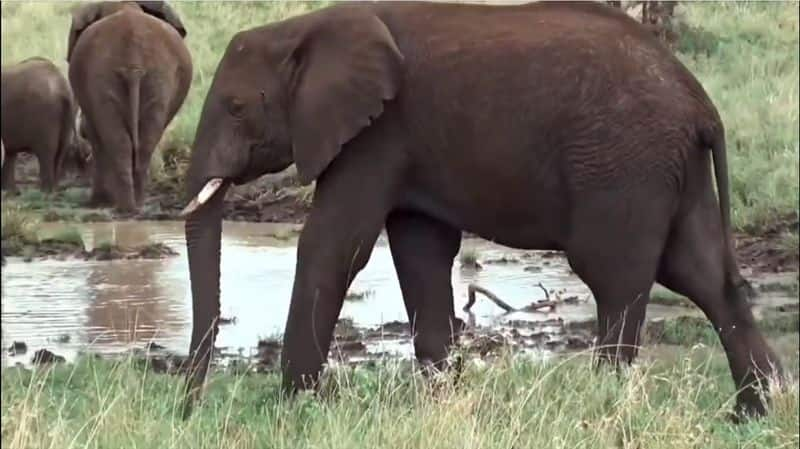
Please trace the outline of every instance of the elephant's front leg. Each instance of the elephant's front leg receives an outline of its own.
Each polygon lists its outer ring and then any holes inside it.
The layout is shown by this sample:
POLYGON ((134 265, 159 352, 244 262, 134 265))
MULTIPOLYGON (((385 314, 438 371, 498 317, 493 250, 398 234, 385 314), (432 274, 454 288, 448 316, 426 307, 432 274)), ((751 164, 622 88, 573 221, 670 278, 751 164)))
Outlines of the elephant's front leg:
POLYGON ((435 219, 413 212, 393 212, 388 218, 386 224, 392 255, 413 333, 416 357, 421 363, 430 362, 440 369, 444 367, 450 346, 455 343, 462 322, 455 317, 451 276, 454 259, 460 249, 461 239, 461 231, 435 219))
POLYGON ((351 176, 350 179, 326 180, 327 184, 318 184, 312 208, 298 242, 296 270, 290 308, 285 331, 283 351, 281 359, 284 387, 288 391, 315 387, 323 364, 327 359, 333 331, 341 309, 346 291, 353 279, 368 261, 374 244, 384 223, 390 204, 389 193, 386 186, 376 182, 372 186, 368 179, 365 186, 363 177, 351 176))

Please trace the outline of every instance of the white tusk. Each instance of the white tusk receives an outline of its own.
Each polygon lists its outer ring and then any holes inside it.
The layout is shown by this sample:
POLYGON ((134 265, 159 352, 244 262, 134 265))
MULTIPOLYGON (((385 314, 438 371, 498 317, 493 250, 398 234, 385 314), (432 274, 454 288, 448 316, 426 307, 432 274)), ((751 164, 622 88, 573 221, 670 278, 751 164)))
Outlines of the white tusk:
POLYGON ((223 178, 213 178, 208 181, 197 195, 179 214, 180 217, 185 217, 192 213, 209 200, 219 189, 223 183, 223 178))

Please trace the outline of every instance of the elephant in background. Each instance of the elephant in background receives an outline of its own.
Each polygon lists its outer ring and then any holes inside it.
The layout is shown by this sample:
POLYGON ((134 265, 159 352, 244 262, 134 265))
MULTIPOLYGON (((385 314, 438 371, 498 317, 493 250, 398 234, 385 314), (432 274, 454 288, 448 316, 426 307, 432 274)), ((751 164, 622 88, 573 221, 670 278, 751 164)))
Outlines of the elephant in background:
POLYGON ((65 163, 71 163, 81 170, 85 156, 89 153, 88 142, 78 136, 76 128, 77 107, 68 83, 57 67, 47 59, 35 57, 2 69, 2 139, 9 161, 2 167, 2 188, 17 193, 15 178, 15 163, 18 152, 34 153, 38 161, 41 190, 51 193, 56 187, 65 167, 65 163))
POLYGON ((220 311, 220 245, 224 196, 230 184, 242 184, 295 164, 301 183, 316 182, 312 207, 298 242, 296 270, 281 359, 285 391, 314 387, 327 357, 334 329, 349 283, 366 264, 379 233, 385 227, 412 330, 417 358, 443 368, 458 331, 450 275, 463 230, 514 248, 564 251, 574 272, 589 286, 597 302, 598 360, 629 364, 636 356, 651 286, 656 281, 697 303, 718 331, 738 391, 737 410, 746 413, 765 413, 759 387, 781 374, 780 364, 757 327, 747 299, 749 285, 739 273, 732 246, 725 131, 717 109, 691 72, 640 23, 601 2, 543 2, 511 6, 409 2, 355 2, 340 4, 235 34, 219 63, 201 113, 187 174, 186 236, 193 303, 192 372, 187 379, 185 417, 199 393, 209 364, 220 311))
POLYGON ((85 118, 85 129, 92 146, 94 171, 91 204, 95 206, 113 205, 120 211, 133 212, 143 204, 151 157, 164 131, 185 100, 192 78, 191 56, 183 40, 187 32, 178 16, 166 2, 107 2, 89 3, 73 11, 68 43, 69 79, 85 118))

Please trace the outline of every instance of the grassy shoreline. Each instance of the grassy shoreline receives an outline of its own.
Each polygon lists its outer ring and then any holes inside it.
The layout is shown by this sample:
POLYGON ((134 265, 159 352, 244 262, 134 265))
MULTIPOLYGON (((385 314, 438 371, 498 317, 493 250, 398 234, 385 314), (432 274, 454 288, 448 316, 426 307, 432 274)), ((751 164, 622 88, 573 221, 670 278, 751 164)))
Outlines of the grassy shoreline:
MULTIPOLYGON (((778 222, 797 219, 800 187, 800 135, 798 129, 798 83, 800 79, 800 53, 798 49, 798 11, 794 3, 758 2, 734 2, 718 3, 688 2, 680 4, 676 11, 679 37, 676 47, 678 56, 700 80, 719 109, 727 130, 734 224, 738 230, 758 234, 778 222)), ((306 12, 332 2, 293 2, 173 2, 188 30, 187 44, 192 52, 194 63, 193 83, 187 100, 162 139, 159 152, 153 159, 153 188, 178 192, 202 103, 219 59, 230 38, 237 31, 306 12)), ((51 58, 62 70, 66 69, 65 52, 70 10, 77 2, 3 2, 2 7, 2 64, 7 65, 35 55, 51 58)), ((797 248, 797 229, 786 239, 797 248)))
MULTIPOLYGON (((700 346, 650 360, 646 358, 617 377, 608 369, 592 370, 590 357, 584 354, 547 361, 533 361, 506 356, 491 364, 468 364, 457 388, 445 382, 432 390, 407 363, 391 363, 356 369, 337 368, 328 372, 322 400, 305 394, 290 402, 280 396, 278 374, 254 375, 212 374, 204 403, 189 422, 180 421, 181 377, 148 373, 128 361, 110 362, 88 357, 75 364, 31 371, 14 368, 4 370, 2 385, 2 443, 7 448, 51 447, 246 448, 256 447, 297 448, 315 447, 336 448, 521 448, 526 447, 579 448, 790 448, 799 444, 797 411, 800 397, 796 377, 773 395, 770 416, 737 426, 728 421, 735 394, 726 363, 720 352, 700 346)), ((795 354, 791 364, 794 377, 797 363, 795 354)))

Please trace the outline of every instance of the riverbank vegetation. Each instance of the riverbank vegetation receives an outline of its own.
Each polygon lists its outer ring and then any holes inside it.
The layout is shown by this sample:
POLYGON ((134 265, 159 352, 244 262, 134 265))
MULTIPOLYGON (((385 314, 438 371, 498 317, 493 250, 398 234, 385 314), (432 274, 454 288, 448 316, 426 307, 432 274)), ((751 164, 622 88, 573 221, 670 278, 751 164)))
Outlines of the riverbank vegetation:
MULTIPOLYGON (((5 448, 85 447, 232 448, 356 448, 519 448, 523 447, 578 448, 726 449, 736 447, 759 449, 789 448, 798 446, 798 384, 794 380, 775 392, 768 417, 736 426, 728 419, 735 393, 722 351, 699 346, 692 349, 645 348, 642 362, 616 376, 610 369, 594 370, 587 354, 540 361, 504 356, 490 364, 468 363, 455 388, 450 379, 429 386, 405 361, 358 368, 339 367, 327 373, 321 399, 304 394, 291 401, 279 396, 279 374, 231 374, 219 372, 212 376, 202 405, 187 423, 180 419, 182 377, 156 374, 129 360, 116 363, 86 356, 73 365, 61 364, 29 371, 18 367, 5 370, 2 383, 2 443, 5 448)), ((796 332, 784 347, 795 345, 787 366, 794 377, 797 373, 796 332)))

